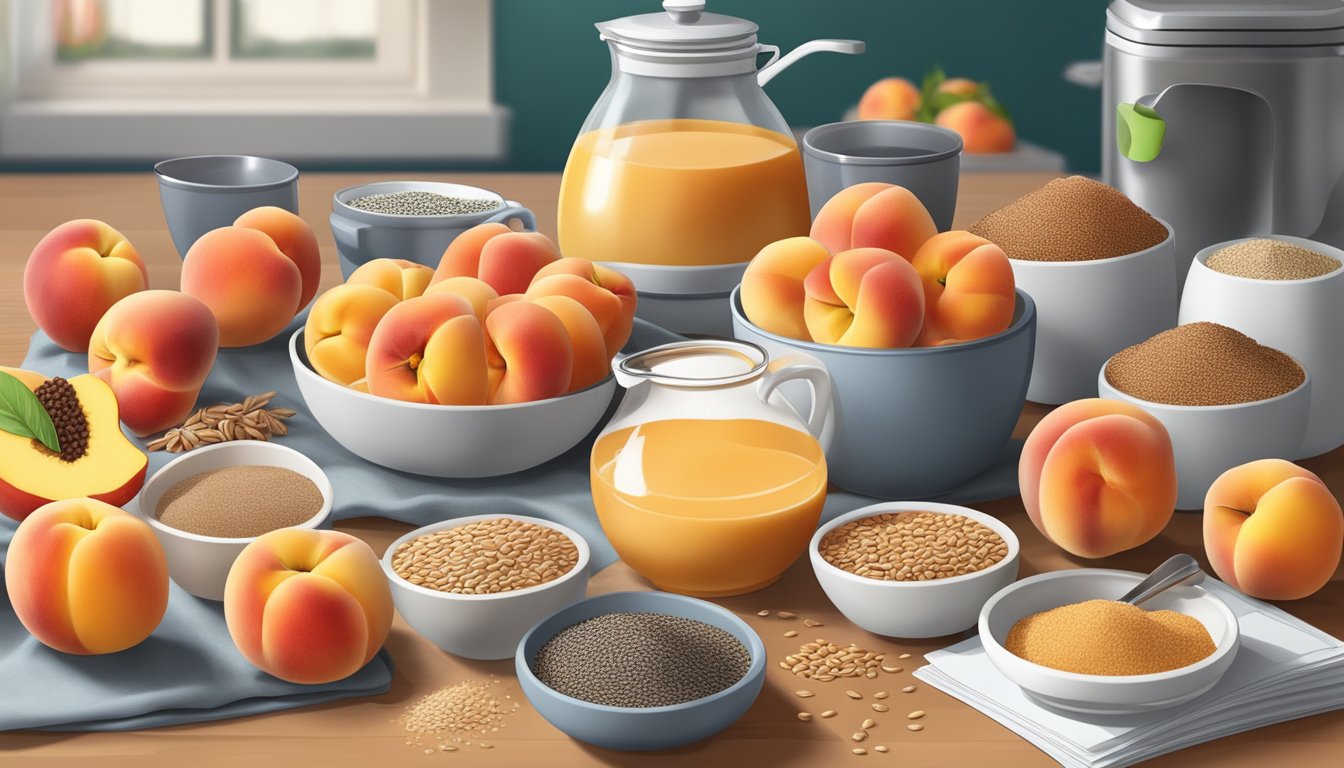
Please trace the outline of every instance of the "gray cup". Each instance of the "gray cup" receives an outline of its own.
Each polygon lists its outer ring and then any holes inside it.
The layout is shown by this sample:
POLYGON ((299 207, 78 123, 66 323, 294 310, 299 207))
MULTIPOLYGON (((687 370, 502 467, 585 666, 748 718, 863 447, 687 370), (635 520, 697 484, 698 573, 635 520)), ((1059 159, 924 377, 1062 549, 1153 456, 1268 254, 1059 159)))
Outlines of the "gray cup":
POLYGON ((493 191, 468 185, 427 181, 388 181, 358 185, 340 190, 333 196, 330 224, 339 255, 342 274, 347 278, 359 265, 376 258, 395 258, 404 259, 435 268, 449 245, 459 234, 479 224, 518 221, 525 230, 536 231, 536 221, 533 212, 515 201, 507 200, 493 191), (372 212, 352 207, 349 203, 361 197, 405 191, 424 191, 455 197, 488 199, 497 203, 499 207, 482 213, 457 215, 403 215, 372 212))
POLYGON ((165 160, 153 166, 158 180, 162 207, 174 245, 183 258, 200 236, 214 229, 231 225, 242 214, 257 207, 274 206, 298 214, 298 170, 290 164, 267 158, 238 155, 206 155, 165 160))
POLYGON ((907 121, 849 121, 818 126, 807 131, 803 138, 803 152, 810 205, 813 217, 830 198, 847 187, 866 182, 881 182, 899 185, 909 189, 929 211, 939 231, 950 230, 956 206, 962 139, 956 132, 931 124, 907 121))

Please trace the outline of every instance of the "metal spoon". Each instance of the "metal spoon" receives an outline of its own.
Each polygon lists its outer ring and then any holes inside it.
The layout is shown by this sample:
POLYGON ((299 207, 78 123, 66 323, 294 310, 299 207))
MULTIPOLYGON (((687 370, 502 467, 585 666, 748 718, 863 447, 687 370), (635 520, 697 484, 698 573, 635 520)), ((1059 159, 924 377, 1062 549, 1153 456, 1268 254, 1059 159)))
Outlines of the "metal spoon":
POLYGON ((1187 554, 1179 554, 1170 558, 1160 565, 1131 590, 1119 598, 1119 602, 1126 602, 1137 606, 1176 586, 1200 584, 1205 579, 1205 574, 1195 559, 1187 554))

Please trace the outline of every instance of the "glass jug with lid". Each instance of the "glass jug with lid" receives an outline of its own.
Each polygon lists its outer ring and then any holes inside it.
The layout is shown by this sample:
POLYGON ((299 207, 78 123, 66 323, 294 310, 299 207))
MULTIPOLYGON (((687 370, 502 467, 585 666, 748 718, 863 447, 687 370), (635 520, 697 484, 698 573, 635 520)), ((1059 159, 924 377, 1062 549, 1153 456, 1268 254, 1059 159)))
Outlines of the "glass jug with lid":
POLYGON ((670 343, 626 358, 615 365, 617 380, 628 389, 619 408, 595 442, 589 466, 594 503, 603 530, 624 561, 662 589, 696 595, 727 595, 752 591, 772 582, 803 552, 818 523, 827 488, 827 470, 821 437, 831 412, 831 380, 821 362, 799 354, 771 361, 765 350, 753 344, 725 339, 670 343), (775 391, 783 382, 800 379, 810 383, 813 407, 805 420, 775 391))
POLYGON ((765 244, 810 231, 810 212, 801 157, 786 121, 760 87, 799 58, 821 50, 855 54, 864 50, 862 41, 815 39, 781 57, 778 47, 757 43, 757 24, 743 19, 705 12, 704 0, 664 0, 664 11, 598 23, 601 39, 610 45, 613 77, 588 116, 573 147, 564 172, 558 209, 558 240, 564 254, 617 265, 643 293, 675 294, 726 293, 736 285, 746 264, 765 244), (765 66, 756 65, 761 53, 772 54, 765 66))

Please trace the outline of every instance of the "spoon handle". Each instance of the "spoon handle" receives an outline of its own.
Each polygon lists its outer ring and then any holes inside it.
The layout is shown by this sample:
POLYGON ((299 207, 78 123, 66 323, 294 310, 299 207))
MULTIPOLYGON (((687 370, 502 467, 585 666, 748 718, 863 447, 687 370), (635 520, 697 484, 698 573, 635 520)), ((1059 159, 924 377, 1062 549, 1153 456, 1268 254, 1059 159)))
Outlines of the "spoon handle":
POLYGON ((1197 584, 1203 581, 1205 575, 1196 560, 1188 554, 1179 554, 1170 558, 1155 569, 1152 573, 1119 599, 1119 601, 1139 605, 1174 587, 1187 584, 1197 584))

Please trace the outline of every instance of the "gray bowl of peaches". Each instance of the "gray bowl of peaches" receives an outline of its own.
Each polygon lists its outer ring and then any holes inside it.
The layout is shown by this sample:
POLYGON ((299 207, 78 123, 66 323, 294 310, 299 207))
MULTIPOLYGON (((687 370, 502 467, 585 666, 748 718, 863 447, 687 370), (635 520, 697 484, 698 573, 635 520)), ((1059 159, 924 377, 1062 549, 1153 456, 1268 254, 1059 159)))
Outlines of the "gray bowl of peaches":
MULTIPOLYGON (((914 195, 900 186, 872 183, 853 186, 834 196, 819 212, 810 235, 769 244, 752 261, 730 301, 736 337, 764 346, 773 358, 800 351, 822 360, 833 379, 836 429, 827 457, 831 481, 845 490, 879 498, 919 499, 939 495, 985 472, 1004 455, 1024 402, 1032 366, 1036 321, 1035 304, 1029 295, 1016 289, 1009 260, 994 243, 961 230, 938 233, 928 212, 914 195)), ((807 392, 782 390, 799 407, 807 392)))
POLYGON ((300 392, 316 420, 339 444, 368 461, 396 470, 439 477, 472 478, 510 474, 545 463, 572 448, 593 430, 608 408, 616 387, 609 362, 630 335, 636 299, 631 282, 617 272, 578 258, 560 258, 555 245, 543 235, 488 224, 466 231, 447 249, 437 269, 403 260, 375 259, 360 266, 347 281, 318 297, 304 326, 290 339, 290 355, 300 392))

